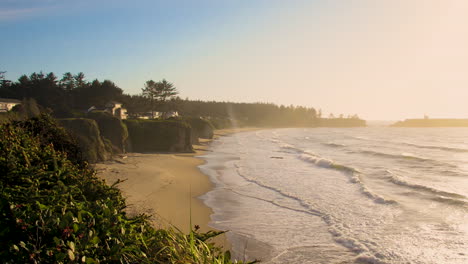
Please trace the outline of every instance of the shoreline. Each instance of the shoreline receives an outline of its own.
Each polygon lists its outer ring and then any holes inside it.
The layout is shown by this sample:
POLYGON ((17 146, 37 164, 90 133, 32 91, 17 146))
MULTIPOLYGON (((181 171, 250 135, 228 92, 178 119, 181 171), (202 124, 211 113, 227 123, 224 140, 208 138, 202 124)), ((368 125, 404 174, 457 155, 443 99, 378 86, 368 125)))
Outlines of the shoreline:
MULTIPOLYGON (((208 175, 203 174, 198 167, 206 162, 202 157, 208 150, 211 142, 222 136, 240 132, 256 130, 258 128, 241 128, 239 129, 228 129, 216 130, 213 139, 201 139, 199 144, 193 145, 195 153, 130 153, 117 157, 110 161, 94 164, 98 177, 104 180, 109 186, 120 180, 124 180, 117 185, 127 202, 127 213, 131 215, 144 214, 151 215, 151 221, 156 228, 175 228, 186 234, 197 225, 200 232, 220 231, 209 226, 213 212, 199 197, 215 188, 208 175)), ((212 239, 216 244, 227 250, 232 249, 224 234, 212 239)))

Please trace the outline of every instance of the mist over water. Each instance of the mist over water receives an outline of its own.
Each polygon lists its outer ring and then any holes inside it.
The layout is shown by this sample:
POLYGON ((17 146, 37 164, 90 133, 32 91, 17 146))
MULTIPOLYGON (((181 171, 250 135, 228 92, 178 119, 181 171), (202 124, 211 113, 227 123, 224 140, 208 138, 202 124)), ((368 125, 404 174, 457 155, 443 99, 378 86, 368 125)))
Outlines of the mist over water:
POLYGON ((239 259, 261 258, 265 263, 468 263, 468 129, 464 128, 350 128, 278 129, 239 133, 213 141, 212 152, 203 157, 208 162, 200 167, 216 185, 215 189, 202 197, 207 205, 214 209, 211 226, 224 230, 230 230, 228 237, 233 244, 234 256, 239 259))

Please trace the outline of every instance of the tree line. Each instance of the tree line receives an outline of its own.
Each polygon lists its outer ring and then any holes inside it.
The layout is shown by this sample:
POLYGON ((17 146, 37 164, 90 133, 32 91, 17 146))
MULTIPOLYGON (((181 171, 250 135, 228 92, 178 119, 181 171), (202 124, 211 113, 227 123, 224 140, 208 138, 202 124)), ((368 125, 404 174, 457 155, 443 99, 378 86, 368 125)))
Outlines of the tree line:
MULTIPOLYGON (((103 107, 108 101, 117 101, 122 103, 131 118, 144 113, 154 115, 154 111, 178 111, 181 116, 202 117, 215 121, 236 122, 240 125, 271 126, 318 126, 322 117, 321 111, 310 107, 277 105, 270 103, 243 103, 208 101, 183 99, 178 96, 178 91, 174 84, 164 79, 158 82, 151 80, 145 82, 140 94, 133 95, 127 94, 111 80, 100 81, 96 79, 92 81, 87 81, 83 73, 74 74, 67 72, 60 79, 53 73, 33 73, 29 75, 23 75, 16 81, 5 81, 4 72, 0 76, 3 80, 0 84, 0 97, 17 99, 34 98, 40 106, 50 111, 55 117, 73 117, 81 114, 92 106, 103 107)), ((345 118, 341 114, 339 119, 361 120, 356 115, 345 118)))

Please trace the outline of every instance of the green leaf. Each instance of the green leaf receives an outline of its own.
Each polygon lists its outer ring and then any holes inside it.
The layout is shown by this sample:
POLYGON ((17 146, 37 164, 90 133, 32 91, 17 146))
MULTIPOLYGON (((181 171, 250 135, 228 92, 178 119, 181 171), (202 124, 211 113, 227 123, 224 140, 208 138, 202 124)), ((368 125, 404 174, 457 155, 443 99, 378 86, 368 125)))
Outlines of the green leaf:
POLYGON ((93 264, 97 262, 93 259, 88 257, 87 259, 86 257, 86 264, 93 264))
POLYGON ((13 245, 13 249, 16 251, 19 251, 19 249, 17 245, 13 245))
POLYGON ((25 242, 21 241, 20 241, 19 245, 23 248, 27 250, 25 242))
POLYGON ((72 241, 68 241, 67 243, 71 251, 74 252, 75 250, 75 243, 72 241))
POLYGON ((54 241, 56 245, 61 245, 62 240, 57 237, 54 237, 53 240, 54 241))
POLYGON ((96 247, 100 241, 100 239, 96 236, 94 237, 90 240, 90 243, 94 244, 96 247))
POLYGON ((75 258, 75 256, 72 250, 68 249, 70 250, 67 250, 67 254, 69 258, 69 259, 73 261, 75 258))
POLYGON ((36 201, 36 205, 38 205, 40 210, 43 211, 41 210, 46 210, 48 207, 46 205, 42 204, 38 201, 36 201))

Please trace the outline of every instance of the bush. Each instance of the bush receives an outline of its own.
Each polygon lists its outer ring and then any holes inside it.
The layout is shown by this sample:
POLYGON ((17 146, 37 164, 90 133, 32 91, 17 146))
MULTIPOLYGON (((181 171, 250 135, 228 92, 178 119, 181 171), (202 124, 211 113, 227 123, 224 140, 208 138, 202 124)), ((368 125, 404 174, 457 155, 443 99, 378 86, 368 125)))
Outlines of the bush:
POLYGON ((22 128, 26 132, 30 133, 38 139, 41 147, 45 147, 53 143, 53 148, 66 154, 68 160, 81 167, 85 166, 87 160, 78 146, 76 140, 69 135, 65 129, 59 126, 55 119, 46 114, 42 114, 42 115, 28 119, 24 121, 18 121, 14 122, 14 125, 22 128))

